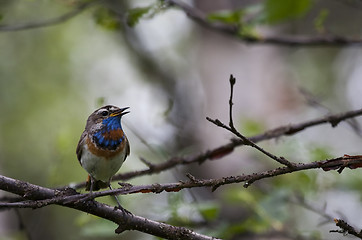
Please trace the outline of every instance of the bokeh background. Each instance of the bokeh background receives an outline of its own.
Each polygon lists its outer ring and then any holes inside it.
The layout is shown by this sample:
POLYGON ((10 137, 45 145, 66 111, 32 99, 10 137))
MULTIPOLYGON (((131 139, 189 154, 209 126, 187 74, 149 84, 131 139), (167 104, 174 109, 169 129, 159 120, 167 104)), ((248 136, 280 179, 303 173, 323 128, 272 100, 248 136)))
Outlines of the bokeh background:
MULTIPOLYGON (((61 0, 0 0, 0 171, 3 175, 48 187, 57 187, 85 181, 87 175, 76 160, 75 149, 88 115, 103 104, 113 104, 121 107, 130 106, 131 113, 123 118, 124 128, 131 143, 131 154, 120 171, 125 172, 146 168, 140 157, 157 164, 172 157, 194 155, 227 143, 232 135, 206 121, 206 116, 228 122, 229 75, 233 74, 237 79, 234 95, 234 120, 238 129, 249 137, 272 128, 358 108, 362 106, 362 54, 360 46, 329 47, 323 46, 312 47, 245 44, 237 37, 227 36, 196 24, 182 11, 176 8, 168 8, 160 1, 98 1, 66 21, 46 27, 6 32, 4 26, 15 26, 52 19, 77 9, 78 5, 91 1, 61 0)), ((133 213, 156 220, 189 227, 205 234, 230 239, 350 239, 328 231, 335 228, 333 221, 326 221, 319 212, 346 219, 356 227, 361 226, 361 170, 345 170, 342 174, 312 170, 263 180, 246 189, 239 185, 230 185, 211 192, 207 189, 197 189, 178 193, 138 194, 121 197, 123 205, 133 213), (317 210, 306 209, 305 203, 317 210)), ((302 35, 310 38, 328 35, 357 38, 361 33, 362 1, 334 0, 278 0, 252 1, 214 0, 183 1, 218 20, 230 17, 232 11, 240 11, 239 21, 243 21, 248 34, 281 36, 302 35), (282 12, 275 16, 274 7, 282 12)), ((135 232, 125 233, 119 236, 114 234, 115 225, 99 218, 56 206, 50 206, 39 210, 0 211, 0 239, 157 239, 151 236, 135 232)), ((357 129, 343 123, 334 128, 328 125, 318 126, 289 137, 284 137, 260 144, 268 150, 296 162, 308 162, 350 154, 360 154, 362 141, 357 121, 357 129)), ((254 150, 242 146, 232 154, 216 161, 182 167, 156 175, 132 179, 131 184, 167 183, 182 180, 188 171, 198 178, 213 178, 250 173, 275 168, 277 164, 254 150)), ((99 200, 114 205, 111 199, 105 198, 99 200)))

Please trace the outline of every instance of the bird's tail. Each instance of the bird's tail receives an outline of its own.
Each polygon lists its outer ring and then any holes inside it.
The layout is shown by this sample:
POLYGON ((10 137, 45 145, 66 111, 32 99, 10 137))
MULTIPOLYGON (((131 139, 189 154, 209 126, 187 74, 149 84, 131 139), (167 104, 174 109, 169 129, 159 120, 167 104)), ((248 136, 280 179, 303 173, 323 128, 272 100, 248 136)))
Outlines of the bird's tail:
MULTIPOLYGON (((103 188, 107 188, 108 186, 108 184, 100 180, 95 180, 93 184, 93 188, 92 191, 97 191, 103 188)), ((88 191, 90 191, 91 185, 91 178, 88 174, 87 183, 86 181, 86 186, 85 190, 88 191)))

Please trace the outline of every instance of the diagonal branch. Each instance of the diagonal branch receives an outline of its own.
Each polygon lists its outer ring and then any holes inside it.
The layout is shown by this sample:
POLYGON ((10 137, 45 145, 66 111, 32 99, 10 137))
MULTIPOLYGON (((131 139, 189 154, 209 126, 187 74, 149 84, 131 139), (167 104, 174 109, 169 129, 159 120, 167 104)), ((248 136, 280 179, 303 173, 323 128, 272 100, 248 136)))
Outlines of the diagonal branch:
POLYGON ((91 1, 86 1, 81 4, 80 4, 73 10, 63 15, 50 19, 40 21, 36 22, 32 22, 23 24, 15 25, 0 25, 0 31, 6 32, 13 31, 29 30, 30 29, 41 28, 55 25, 63 23, 71 19, 79 14, 88 8, 103 0, 93 0, 91 1))
MULTIPOLYGON (((215 238, 196 233, 186 228, 173 226, 131 214, 125 213, 108 205, 97 202, 95 201, 90 200, 86 201, 58 202, 55 204, 62 206, 79 210, 111 221, 119 225, 115 232, 120 233, 127 230, 135 230, 163 238, 170 239, 188 239, 211 240, 215 238)), ((22 196, 26 199, 35 201, 70 196, 74 195, 74 191, 60 191, 47 188, 3 176, 0 175, 0 189, 8 192, 22 196)))
MULTIPOLYGON (((119 174, 113 177, 113 181, 121 180, 125 181, 137 177, 147 175, 156 174, 173 168, 179 165, 186 165, 194 163, 202 164, 204 162, 208 160, 215 160, 220 158, 233 152, 234 148, 245 145, 243 140, 234 138, 228 143, 221 146, 193 156, 183 157, 173 157, 166 161, 158 164, 153 164, 151 168, 150 167, 145 169, 119 174)), ((251 141, 255 143, 276 138, 283 136, 290 136, 314 126, 325 124, 331 124, 332 127, 336 127, 340 122, 362 115, 362 108, 357 110, 348 111, 336 114, 330 115, 300 123, 282 126, 248 138, 251 141)), ((77 189, 85 186, 85 181, 71 186, 77 189)), ((64 189, 64 187, 59 189, 64 189)))
POLYGON ((207 18, 206 14, 195 8, 181 1, 175 0, 169 0, 167 1, 171 6, 175 6, 183 11, 190 19, 194 21, 198 24, 204 27, 212 30, 218 32, 234 37, 243 42, 251 44, 269 44, 283 46, 303 46, 307 47, 324 46, 333 46, 338 47, 345 46, 358 45, 358 46, 362 44, 362 38, 352 38, 336 36, 315 37, 299 36, 264 36, 260 37, 252 36, 242 36, 240 33, 241 28, 237 24, 233 25, 220 23, 216 23, 210 22, 207 18))
MULTIPOLYGON (((120 210, 84 197, 84 194, 80 194, 72 189, 68 189, 61 191, 47 188, 21 181, 13 179, 0 175, 0 189, 23 197, 26 201, 10 203, 0 203, 0 209, 19 208, 37 208, 49 205, 54 204, 79 210, 111 221, 115 223, 119 226, 114 232, 121 233, 127 230, 135 230, 168 239, 191 239, 210 240, 215 238, 199 234, 183 227, 177 227, 147 219, 130 213, 126 213, 120 210)), ((223 185, 235 183, 245 182, 244 187, 248 187, 252 183, 258 180, 277 176, 293 172, 311 169, 316 169, 320 168, 325 171, 334 170, 338 169, 339 173, 346 167, 353 169, 362 166, 362 155, 353 156, 345 155, 345 156, 333 159, 297 165, 293 168, 285 167, 263 172, 247 175, 231 176, 218 179, 197 179, 191 175, 188 175, 189 181, 181 181, 177 183, 160 184, 156 184, 140 186, 125 185, 123 188, 93 193, 93 197, 98 197, 119 194, 146 193, 155 193, 180 191, 181 189, 199 187, 210 187, 214 190, 223 185)), ((338 219, 337 225, 343 229, 343 232, 347 232, 356 236, 349 227, 344 225, 338 219)))
MULTIPOLYGON (((295 172, 313 169, 321 169, 324 171, 336 170, 340 173, 346 168, 354 169, 362 167, 362 155, 357 155, 353 156, 345 155, 344 156, 332 159, 319 161, 308 163, 300 163, 295 165, 294 168, 284 167, 278 168, 271 170, 245 175, 230 176, 216 179, 198 179, 189 174, 186 176, 190 179, 187 181, 182 181, 175 183, 140 185, 134 186, 130 184, 119 184, 124 187, 118 189, 93 192, 92 198, 96 198, 110 195, 144 193, 154 193, 158 194, 162 192, 177 192, 189 188, 210 187, 212 191, 216 190, 219 187, 225 185, 244 182, 244 187, 248 187, 256 181, 295 172)), ((36 202, 32 201, 25 201, 5 203, 0 203, 0 209, 9 208, 37 208, 46 206, 51 204, 55 204, 68 206, 69 203, 79 201, 89 194, 79 194, 72 189, 58 190, 47 189, 47 191, 57 192, 48 197, 34 198, 27 194, 23 197, 30 200, 37 200, 36 202)), ((22 196, 25 195, 22 193, 14 192, 11 188, 2 186, 0 176, 0 189, 15 193, 22 196)), ((28 189, 33 194, 34 189, 28 189)))
MULTIPOLYGON (((256 149, 264 154, 269 157, 273 159, 281 164, 285 165, 292 168, 294 167, 294 164, 290 162, 283 157, 279 157, 265 150, 261 147, 256 144, 252 141, 248 139, 248 138, 244 136, 234 128, 232 127, 227 126, 223 123, 220 120, 216 119, 215 120, 208 117, 206 117, 206 119, 216 125, 229 131, 234 134, 238 137, 240 138, 244 145, 250 146, 256 149)), ((229 121, 232 122, 232 120, 229 121)))

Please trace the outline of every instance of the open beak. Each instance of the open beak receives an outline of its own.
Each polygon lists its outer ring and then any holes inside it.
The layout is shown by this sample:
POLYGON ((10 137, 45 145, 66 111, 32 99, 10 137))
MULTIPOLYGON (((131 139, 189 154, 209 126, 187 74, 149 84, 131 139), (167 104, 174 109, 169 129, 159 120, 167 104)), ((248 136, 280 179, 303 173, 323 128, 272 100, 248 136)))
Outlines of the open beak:
POLYGON ((117 116, 121 115, 119 116, 122 116, 126 114, 130 112, 125 110, 129 109, 129 107, 124 107, 126 108, 122 108, 110 114, 111 117, 117 116))

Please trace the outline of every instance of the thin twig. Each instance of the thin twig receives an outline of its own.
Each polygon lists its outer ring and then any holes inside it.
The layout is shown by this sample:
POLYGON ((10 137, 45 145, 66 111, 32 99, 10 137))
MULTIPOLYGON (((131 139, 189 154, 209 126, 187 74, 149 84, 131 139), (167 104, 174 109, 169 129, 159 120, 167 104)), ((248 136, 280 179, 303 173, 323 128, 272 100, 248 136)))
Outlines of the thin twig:
MULTIPOLYGON (((329 114, 329 115, 333 114, 333 113, 330 108, 329 108, 321 103, 315 96, 307 90, 301 87, 299 87, 299 91, 305 98, 308 104, 309 105, 313 107, 318 108, 323 110, 329 114)), ((360 124, 355 119, 351 118, 353 119, 348 119, 345 121, 354 131, 358 136, 362 137, 362 133, 360 124)))
POLYGON ((229 125, 231 129, 235 129, 233 121, 232 111, 233 103, 233 98, 234 86, 236 82, 236 80, 231 73, 229 81, 230 85, 230 90, 229 107, 229 125))
POLYGON ((291 203, 297 204, 298 205, 310 211, 319 215, 324 218, 325 221, 323 222, 329 222, 334 220, 334 217, 326 213, 325 208, 326 207, 320 208, 316 207, 315 205, 310 203, 306 201, 304 197, 300 195, 298 195, 291 198, 289 199, 291 203))
POLYGON ((292 168, 295 165, 283 157, 278 157, 271 153, 265 150, 249 139, 243 135, 234 127, 232 114, 233 98, 233 91, 236 80, 231 74, 229 81, 230 85, 230 89, 229 110, 229 126, 226 125, 219 120, 217 119, 214 120, 208 117, 206 117, 207 120, 211 122, 217 126, 221 127, 229 131, 241 139, 245 145, 253 147, 267 156, 282 164, 292 168))
POLYGON ((86 1, 80 4, 73 10, 67 13, 57 17, 50 19, 40 21, 21 24, 15 25, 0 25, 0 31, 6 32, 13 31, 29 30, 31 29, 47 27, 63 23, 71 19, 79 14, 83 11, 99 2, 104 0, 94 0, 92 1, 86 1))
POLYGON ((281 46, 299 46, 310 47, 323 46, 327 47, 333 46, 338 47, 345 46, 362 45, 362 39, 358 38, 335 36, 316 37, 304 36, 245 36, 240 34, 240 28, 239 24, 234 24, 234 25, 219 23, 212 22, 208 20, 206 14, 195 8, 181 1, 175 0, 166 0, 171 6, 175 6, 180 9, 192 20, 204 27, 233 37, 243 42, 250 44, 269 44, 281 46))

